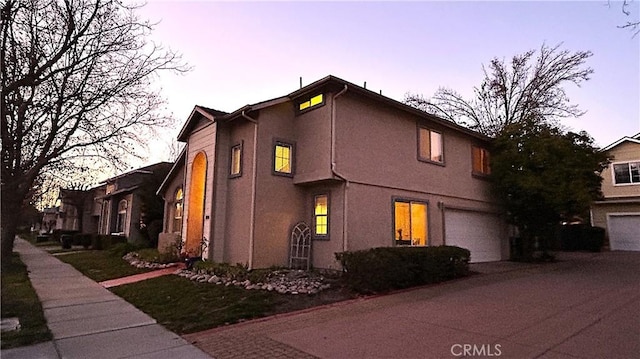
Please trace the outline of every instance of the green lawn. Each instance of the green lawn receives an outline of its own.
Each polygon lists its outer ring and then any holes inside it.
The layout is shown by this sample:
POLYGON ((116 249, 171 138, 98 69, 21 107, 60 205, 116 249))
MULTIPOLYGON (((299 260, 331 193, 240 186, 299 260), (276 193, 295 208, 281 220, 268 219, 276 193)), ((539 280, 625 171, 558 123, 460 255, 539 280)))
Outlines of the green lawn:
POLYGON ((245 290, 232 286, 225 286, 194 282, 174 275, 169 275, 122 286, 110 288, 111 291, 123 298, 154 318, 162 325, 176 333, 181 334, 199 331, 230 323, 235 323, 242 319, 261 317, 270 314, 281 301, 283 296, 270 292, 245 290))
POLYGON ((26 268, 20 259, 17 253, 13 253, 11 259, 2 263, 1 280, 1 318, 19 317, 21 325, 21 330, 2 333, 1 340, 1 349, 33 344, 50 340, 52 337, 46 324, 41 304, 29 280, 26 268))
POLYGON ((88 277, 97 282, 118 278, 150 271, 152 269, 139 269, 134 267, 117 255, 113 254, 107 250, 89 250, 77 253, 73 253, 57 256, 59 260, 68 263, 88 277))

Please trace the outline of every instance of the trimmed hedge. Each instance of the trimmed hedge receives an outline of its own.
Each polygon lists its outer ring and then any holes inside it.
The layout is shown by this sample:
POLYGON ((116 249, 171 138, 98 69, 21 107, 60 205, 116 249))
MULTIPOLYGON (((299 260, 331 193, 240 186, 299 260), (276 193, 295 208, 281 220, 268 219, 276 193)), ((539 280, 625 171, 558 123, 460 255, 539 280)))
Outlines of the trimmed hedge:
POLYGON ((577 251, 584 250, 594 252, 600 252, 605 240, 605 229, 600 227, 594 227, 583 224, 578 224, 574 225, 560 226, 559 236, 560 236, 562 250, 567 251, 577 251))
POLYGON ((97 250, 103 250, 111 248, 114 245, 120 243, 126 243, 128 239, 124 236, 114 235, 100 235, 94 234, 91 238, 91 245, 92 249, 97 250))
POLYGON ((361 293, 375 293, 444 281, 468 275, 470 253, 468 249, 452 246, 438 246, 436 247, 384 247, 358 251, 336 253, 336 258, 343 266, 345 283, 354 290, 361 293))

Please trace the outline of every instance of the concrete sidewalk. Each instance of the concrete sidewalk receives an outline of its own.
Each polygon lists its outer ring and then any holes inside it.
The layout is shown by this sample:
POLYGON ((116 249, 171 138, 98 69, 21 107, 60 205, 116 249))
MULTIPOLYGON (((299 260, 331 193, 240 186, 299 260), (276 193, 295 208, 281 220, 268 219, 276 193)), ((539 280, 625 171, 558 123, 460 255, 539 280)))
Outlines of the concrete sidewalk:
POLYGON ((2 359, 25 358, 110 358, 173 358, 177 357, 200 358, 211 358, 209 356, 180 337, 161 326, 152 318, 121 298, 113 294, 102 286, 86 277, 69 265, 60 261, 48 253, 20 239, 16 239, 15 248, 28 269, 31 282, 43 306, 45 318, 54 338, 52 342, 2 351, 2 359))

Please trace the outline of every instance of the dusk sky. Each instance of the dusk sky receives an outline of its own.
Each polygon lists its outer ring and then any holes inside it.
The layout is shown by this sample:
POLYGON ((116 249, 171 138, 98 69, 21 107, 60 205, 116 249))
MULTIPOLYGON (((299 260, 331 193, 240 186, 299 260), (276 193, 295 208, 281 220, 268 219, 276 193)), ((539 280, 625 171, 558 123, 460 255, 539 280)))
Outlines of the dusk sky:
POLYGON ((204 1, 195 2, 152 0, 138 12, 142 18, 159 22, 150 39, 182 54, 194 70, 183 76, 165 73, 159 80, 170 111, 176 119, 176 128, 165 132, 145 164, 169 159, 162 144, 172 141, 196 104, 230 112, 242 106, 285 95, 299 88, 300 76, 304 86, 330 74, 359 85, 367 81, 367 88, 399 101, 409 92, 430 96, 440 87, 449 87, 468 97, 483 78, 482 67, 494 57, 509 59, 514 55, 538 48, 544 43, 551 46, 563 43, 562 48, 573 51, 590 50, 594 54, 586 63, 595 70, 592 79, 579 88, 571 84, 565 86, 570 100, 588 112, 580 119, 562 121, 564 125, 576 130, 586 130, 601 148, 620 138, 640 132, 640 34, 633 39, 632 32, 616 27, 639 16, 639 0, 632 3, 630 16, 623 15, 619 3, 600 0, 585 2, 223 2, 204 1))

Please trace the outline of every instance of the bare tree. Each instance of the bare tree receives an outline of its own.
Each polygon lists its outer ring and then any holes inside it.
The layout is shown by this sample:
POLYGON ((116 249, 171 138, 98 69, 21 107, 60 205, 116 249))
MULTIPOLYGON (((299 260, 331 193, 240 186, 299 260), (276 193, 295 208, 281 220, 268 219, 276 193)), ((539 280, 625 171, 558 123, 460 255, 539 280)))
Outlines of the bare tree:
MULTIPOLYGON (((623 25, 619 25, 618 27, 623 29, 627 29, 633 33, 633 37, 637 36, 640 32, 640 19, 638 18, 638 14, 635 14, 635 18, 633 20, 629 20, 623 25)), ((631 8, 631 4, 634 0, 624 0, 621 5, 621 10, 624 15, 628 16, 632 16, 631 8)), ((611 5, 610 1, 608 1, 608 5, 611 5)))
POLYGON ((178 55, 149 41, 148 37, 154 26, 147 21, 141 21, 136 14, 137 6, 128 6, 117 0, 5 0, 1 10, 0 40, 2 44, 0 51, 2 170, 1 200, 2 258, 10 255, 21 210, 33 197, 44 176, 64 177, 77 174, 105 163, 119 164, 150 136, 150 129, 170 124, 172 120, 159 111, 164 100, 153 89, 152 82, 158 72, 164 70, 183 72, 189 69, 181 63, 178 55))
POLYGON ((491 136, 498 134, 507 126, 517 122, 524 118, 537 118, 551 122, 561 118, 581 116, 584 112, 579 109, 577 105, 571 103, 562 86, 570 82, 578 86, 584 81, 587 81, 594 70, 584 66, 587 59, 593 54, 589 51, 580 51, 573 53, 567 50, 561 50, 559 45, 552 47, 542 45, 536 57, 536 51, 531 50, 513 57, 509 65, 502 59, 494 58, 490 63, 488 69, 483 66, 484 78, 480 86, 474 88, 474 96, 470 99, 466 99, 456 91, 446 88, 440 88, 429 100, 418 94, 407 94, 404 101, 410 105, 491 136))

